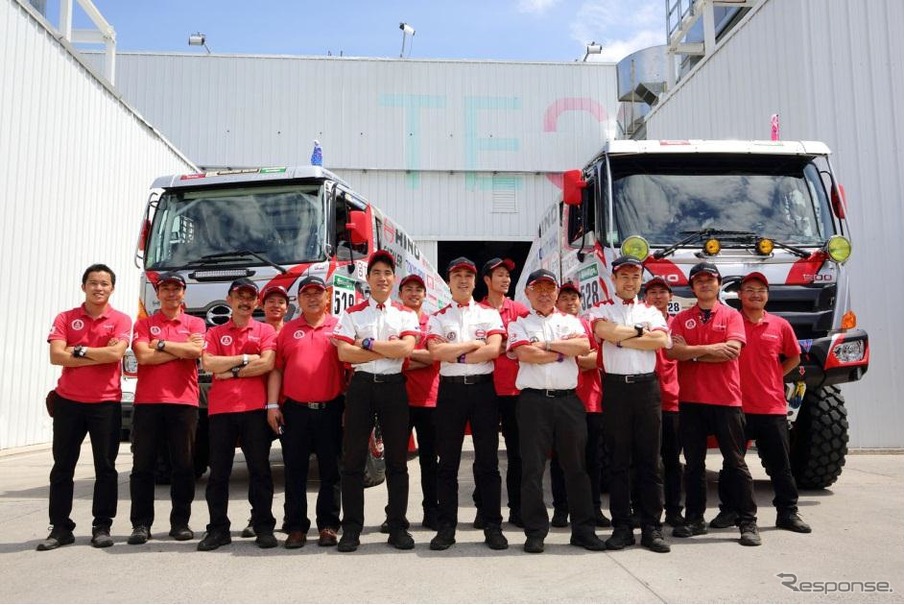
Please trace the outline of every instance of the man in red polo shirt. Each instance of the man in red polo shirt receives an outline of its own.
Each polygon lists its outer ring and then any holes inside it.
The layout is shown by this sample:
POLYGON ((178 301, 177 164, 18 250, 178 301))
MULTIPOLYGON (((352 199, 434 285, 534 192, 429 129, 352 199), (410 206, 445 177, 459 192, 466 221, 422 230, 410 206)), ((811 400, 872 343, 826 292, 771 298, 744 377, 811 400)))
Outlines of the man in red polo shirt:
POLYGON ((273 548, 279 544, 273 533, 275 522, 272 512, 273 484, 269 460, 272 433, 267 422, 267 375, 274 367, 276 334, 271 326, 253 319, 252 314, 259 302, 257 284, 246 278, 239 278, 230 285, 227 301, 232 311, 231 320, 207 331, 205 351, 202 358, 204 368, 214 375, 208 398, 210 462, 210 472, 206 494, 210 518, 205 537, 198 543, 198 550, 209 551, 231 543, 228 513, 229 484, 234 458, 236 443, 240 443, 250 475, 249 498, 254 515, 256 542, 260 548, 273 548))
POLYGON ((73 501, 74 471, 85 436, 90 435, 95 471, 95 481, 93 505, 92 546, 107 547, 114 545, 109 531, 117 508, 118 475, 115 466, 121 427, 121 413, 120 362, 128 346, 131 322, 128 316, 113 309, 108 302, 115 288, 116 276, 107 265, 95 264, 88 267, 82 277, 83 304, 56 316, 48 338, 51 364, 64 367, 56 388, 53 418, 53 452, 54 464, 50 474, 49 515, 51 531, 47 539, 37 545, 39 551, 51 550, 73 542, 75 524, 70 517, 73 501))
MULTIPOLYGON (((754 439, 775 493, 773 503, 777 510, 776 527, 800 533, 811 533, 811 528, 798 515, 798 490, 792 474, 789 456, 790 448, 784 382, 784 376, 798 366, 800 361, 800 346, 792 327, 786 320, 764 310, 769 299, 768 281, 761 272, 752 272, 741 279, 740 298, 747 342, 739 357, 742 399, 745 421, 745 443, 754 439)), ((720 472, 719 492, 724 508, 709 526, 713 527, 728 527, 735 524, 738 514, 734 511, 720 472)))
MULTIPOLYGON (((523 528, 521 513, 521 485, 522 465, 518 424, 516 417, 516 409, 519 392, 515 385, 518 369, 518 360, 505 354, 507 334, 503 334, 502 352, 494 361, 493 381, 498 403, 500 421, 506 449, 506 475, 505 480, 508 498, 509 516, 508 521, 517 527, 523 528)), ((487 289, 487 296, 480 302, 497 310, 502 318, 504 328, 507 330, 509 323, 528 314, 529 309, 522 304, 511 299, 507 295, 511 285, 511 272, 515 267, 514 260, 495 257, 483 264, 481 273, 487 289)), ((474 525, 478 529, 485 529, 485 521, 478 512, 474 525)), ((480 510, 480 489, 476 487, 473 495, 476 508, 480 510)))
POLYGON ((706 506, 706 488, 705 465, 708 435, 714 435, 721 452, 731 501, 737 507, 742 546, 759 546, 761 542, 756 522, 756 504, 753 493, 753 480, 744 459, 745 442, 740 381, 739 355, 746 341, 743 319, 739 312, 719 302, 721 275, 714 263, 702 262, 693 266, 689 273, 689 281, 698 304, 679 313, 672 321, 673 346, 665 355, 678 361, 680 434, 685 457, 686 525, 673 528, 673 536, 683 538, 707 533, 704 517, 706 506))
MULTIPOLYGON (((660 450, 663 467, 663 475, 665 523, 674 527, 685 525, 686 522, 682 514, 682 471, 680 458, 681 448, 679 433, 679 386, 676 361, 666 357, 665 349, 657 349, 656 371, 659 380, 662 403, 662 441, 660 450)), ((661 277, 655 276, 645 283, 645 302, 659 310, 671 328, 672 320, 668 313, 668 305, 672 298, 671 286, 661 277)))
POLYGON ((192 539, 194 535, 188 524, 195 491, 193 455, 198 417, 199 395, 197 361, 202 353, 206 328, 203 320, 183 312, 186 282, 178 272, 161 274, 155 286, 160 309, 149 317, 139 319, 135 324, 132 347, 138 363, 138 379, 135 393, 132 432, 133 465, 130 481, 132 535, 127 539, 129 544, 144 544, 151 536, 150 532, 154 519, 155 471, 159 445, 164 443, 172 468, 170 535, 180 541, 192 539))
POLYGON ((285 528, 288 534, 284 547, 291 549, 304 546, 311 523, 307 513, 306 489, 310 454, 315 452, 318 462, 320 484, 316 507, 316 521, 320 546, 336 546, 340 524, 340 478, 338 461, 341 451, 344 378, 344 367, 330 339, 338 318, 327 313, 326 283, 319 276, 308 276, 300 281, 298 291, 301 315, 286 324, 278 335, 275 367, 270 373, 268 387, 268 422, 274 433, 282 432, 281 440, 285 472, 285 528), (280 394, 285 395, 285 401, 280 405, 280 394))
MULTIPOLYGON (((591 494, 594 507, 594 523, 596 527, 609 527, 612 523, 601 510, 602 432, 603 428, 601 403, 602 399, 599 347, 588 321, 580 316, 581 310, 581 294, 577 284, 567 281, 561 285, 555 307, 562 313, 578 317, 587 334, 592 350, 588 353, 575 358, 580 370, 576 392, 585 407, 587 427, 586 466, 590 480, 591 494)), ((568 527, 568 498, 563 471, 558 461, 558 456, 554 454, 550 462, 550 480, 554 512, 550 525, 554 527, 568 527)))

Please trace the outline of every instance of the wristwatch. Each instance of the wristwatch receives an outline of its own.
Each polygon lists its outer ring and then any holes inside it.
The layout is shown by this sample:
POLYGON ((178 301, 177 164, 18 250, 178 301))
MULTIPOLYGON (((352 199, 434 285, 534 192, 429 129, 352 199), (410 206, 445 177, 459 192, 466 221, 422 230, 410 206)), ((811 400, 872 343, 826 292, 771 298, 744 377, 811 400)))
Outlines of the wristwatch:
POLYGON ((364 350, 371 351, 374 342, 374 338, 373 338, 367 337, 369 338, 364 338, 361 345, 364 350))
POLYGON ((241 366, 236 366, 230 369, 233 376, 233 378, 239 378, 239 373, 241 370, 241 366))
POLYGON ((634 327, 637 337, 642 337, 644 332, 645 328, 643 324, 635 324, 634 327))
POLYGON ((242 354, 242 365, 243 367, 248 365, 249 363, 249 357, 247 353, 242 354))
POLYGON ((86 356, 86 347, 82 345, 78 345, 73 348, 72 354, 74 358, 82 358, 86 356))
POLYGON ((162 340, 158 340, 156 347, 157 352, 158 351, 164 351, 166 345, 166 341, 162 340))

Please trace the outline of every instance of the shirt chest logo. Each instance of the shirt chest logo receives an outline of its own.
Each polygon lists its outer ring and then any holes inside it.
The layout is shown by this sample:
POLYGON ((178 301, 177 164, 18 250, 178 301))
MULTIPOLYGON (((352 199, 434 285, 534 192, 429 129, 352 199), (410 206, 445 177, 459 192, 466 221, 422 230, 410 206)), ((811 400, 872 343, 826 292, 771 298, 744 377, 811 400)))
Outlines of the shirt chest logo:
POLYGON ((485 339, 486 337, 486 330, 482 329, 479 329, 475 330, 475 338, 478 339, 485 339))
POLYGON ((455 342, 457 338, 457 333, 454 331, 450 331, 446 333, 446 340, 449 342, 455 342))
POLYGON ((160 335, 162 331, 160 327, 158 326, 151 326, 150 329, 150 333, 154 336, 158 336, 160 335))
POLYGON ((79 319, 76 319, 72 321, 70 325, 73 330, 80 331, 84 329, 85 325, 83 320, 79 319))
POLYGON ((685 328, 690 330, 695 328, 697 324, 695 319, 692 318, 685 321, 685 328))
POLYGON ((224 346, 229 346, 233 344, 233 340, 232 336, 228 335, 225 335, 221 336, 220 340, 220 344, 224 346))
POLYGON ((299 340, 305 337, 305 333, 304 331, 299 329, 300 330, 296 330, 293 334, 293 338, 297 340, 299 340))

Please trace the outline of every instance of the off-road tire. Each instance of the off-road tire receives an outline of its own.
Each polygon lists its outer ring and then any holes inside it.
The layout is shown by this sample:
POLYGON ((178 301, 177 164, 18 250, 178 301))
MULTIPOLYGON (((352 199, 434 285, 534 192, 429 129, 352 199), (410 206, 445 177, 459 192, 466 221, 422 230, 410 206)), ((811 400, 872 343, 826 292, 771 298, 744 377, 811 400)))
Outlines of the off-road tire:
POLYGON ((800 489, 823 489, 833 484, 841 474, 845 461, 847 450, 849 425, 844 400, 837 385, 807 391, 798 417, 792 428, 790 436, 792 472, 800 489))

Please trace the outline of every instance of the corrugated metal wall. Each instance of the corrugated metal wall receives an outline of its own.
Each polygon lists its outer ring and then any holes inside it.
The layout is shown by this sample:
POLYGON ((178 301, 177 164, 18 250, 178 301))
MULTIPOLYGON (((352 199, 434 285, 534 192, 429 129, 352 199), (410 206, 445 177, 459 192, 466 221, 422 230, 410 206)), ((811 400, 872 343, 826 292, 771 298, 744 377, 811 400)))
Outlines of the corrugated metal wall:
POLYGON ((871 370, 861 382, 842 387, 850 414, 852 445, 864 447, 904 447, 904 411, 898 398, 904 387, 904 364, 900 349, 904 334, 897 306, 904 296, 900 258, 904 216, 904 154, 900 148, 904 137, 904 3, 899 0, 850 1, 846 0, 768 0, 749 14, 746 22, 725 39, 715 54, 699 65, 649 117, 647 124, 648 139, 695 138, 770 138, 770 115, 780 113, 781 138, 823 140, 835 151, 833 164, 846 188, 855 249, 851 262, 854 310, 871 337, 871 370))
POLYGON ((59 371, 49 365, 46 337, 54 315, 85 300, 79 286, 83 269, 93 262, 106 262, 119 274, 112 304, 131 315, 137 310, 138 272, 131 262, 142 210, 151 179, 158 174, 188 170, 191 165, 83 66, 70 48, 58 42, 43 20, 17 0, 0 0, 0 176, 3 217, 0 226, 0 304, 6 317, 0 328, 0 449, 49 441, 51 424, 44 409, 44 394, 55 385, 59 371))

